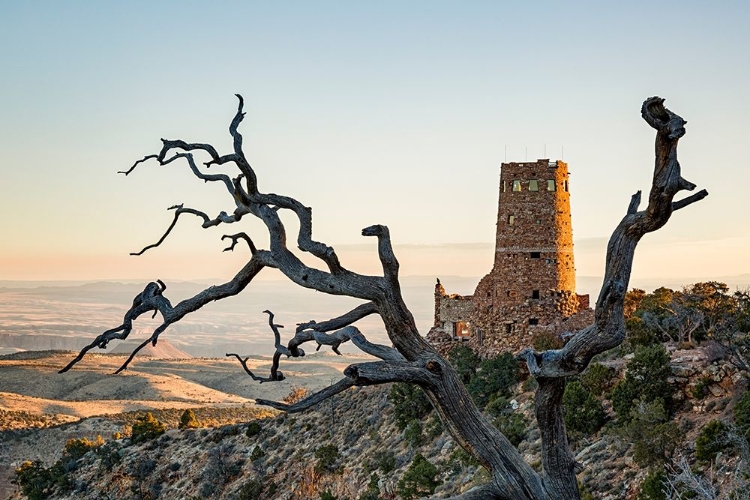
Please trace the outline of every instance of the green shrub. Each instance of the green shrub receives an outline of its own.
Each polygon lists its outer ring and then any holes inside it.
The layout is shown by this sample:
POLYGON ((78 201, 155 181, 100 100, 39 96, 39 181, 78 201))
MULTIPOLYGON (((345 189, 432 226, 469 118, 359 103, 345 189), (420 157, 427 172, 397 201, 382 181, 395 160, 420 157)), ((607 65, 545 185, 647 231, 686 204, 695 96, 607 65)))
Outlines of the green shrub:
POLYGON ((442 422, 439 417, 435 412, 428 422, 425 431, 428 439, 433 439, 437 437, 443 433, 444 429, 442 422))
POLYGON ((410 465, 403 477, 397 484, 397 493, 405 500, 412 500, 416 498, 434 493, 436 487, 440 485, 441 481, 435 479, 439 472, 437 468, 420 454, 417 454, 410 465))
POLYGON ((43 466, 42 461, 25 461, 15 470, 16 478, 16 482, 20 487, 23 494, 30 500, 44 500, 48 498, 54 486, 49 470, 43 466))
POLYGON ((376 468, 378 469, 386 475, 395 470, 396 466, 396 461, 395 454, 391 451, 379 451, 375 453, 374 458, 376 468))
POLYGON ((534 334, 531 339, 531 343, 534 350, 541 351, 561 349, 564 345, 563 340, 557 335, 551 332, 542 331, 534 334))
POLYGON ((422 426, 418 420, 412 420, 407 426, 404 432, 404 436, 409 445, 414 448, 419 446, 424 443, 424 438, 422 430, 422 426))
POLYGON ((502 396, 498 396, 494 398, 486 405, 485 410, 486 413, 493 417, 497 417, 502 414, 507 413, 510 409, 510 398, 502 396))
POLYGON ((610 394, 610 398, 613 409, 617 417, 619 423, 627 423, 630 417, 630 413, 633 407, 634 402, 638 400, 639 394, 637 384, 627 378, 618 382, 613 388, 610 394))
POLYGON ((678 427, 670 421, 662 400, 658 399, 647 403, 643 398, 633 406, 628 423, 621 430, 621 435, 633 445, 633 459, 640 465, 644 467, 659 466, 670 457, 679 443, 681 434, 678 427))
POLYGON ((21 488, 21 492, 30 500, 45 500, 50 497, 52 493, 56 491, 62 493, 70 491, 72 487, 68 472, 65 466, 65 460, 74 462, 76 461, 64 456, 61 460, 58 460, 51 468, 45 468, 41 461, 26 461, 22 463, 20 467, 15 470, 16 476, 15 481, 21 488))
POLYGON ((636 349, 633 359, 628 364, 628 369, 626 379, 629 377, 640 384, 640 395, 650 402, 660 398, 663 400, 667 411, 671 410, 673 387, 668 383, 668 379, 672 374, 669 355, 663 345, 659 344, 653 346, 636 349))
POLYGON ((99 468, 109 472, 121 461, 121 457, 117 443, 110 442, 98 448, 97 453, 100 457, 100 463, 99 468))
POLYGON ((92 450, 99 448, 100 446, 104 445, 104 441, 100 435, 98 435, 96 441, 89 440, 88 438, 72 439, 67 441, 64 450, 64 455, 70 459, 76 461, 83 457, 87 453, 92 450))
POLYGON ((626 328, 626 338, 628 343, 635 348, 643 346, 649 346, 659 343, 659 338, 656 332, 646 326, 641 318, 637 316, 633 316, 625 320, 626 328))
POLYGON ((394 406, 394 414, 397 426, 399 430, 404 430, 409 423, 413 420, 419 420, 429 414, 433 409, 431 404, 421 389, 417 385, 402 383, 396 383, 392 385, 389 395, 389 400, 394 406))
POLYGON ((708 377, 701 377, 692 389, 691 393, 694 398, 698 400, 701 400, 708 396, 709 392, 708 388, 712 380, 708 377))
POLYGON ((255 479, 251 479, 245 483, 239 491, 237 495, 237 500, 260 500, 263 490, 263 484, 255 479))
POLYGON ((131 443, 135 444, 157 438, 166 431, 166 427, 153 416, 151 412, 148 412, 134 423, 132 428, 131 443))
MULTIPOLYGON (((53 492, 65 493, 71 490, 73 486, 69 474, 78 468, 78 461, 90 451, 95 450, 101 455, 100 450, 107 448, 101 436, 97 436, 96 440, 91 440, 87 438, 71 439, 66 442, 61 458, 49 468, 45 468, 41 461, 25 461, 15 470, 16 476, 15 481, 21 488, 22 493, 30 500, 43 500, 49 498, 53 492)), ((106 467, 104 456, 100 467, 106 467)))
POLYGON ((448 360, 457 372, 463 383, 468 384, 474 376, 480 364, 480 359, 471 348, 463 345, 455 346, 449 351, 447 356, 448 360))
POLYGON ((578 481, 578 487, 580 496, 580 500, 595 500, 595 498, 588 488, 585 487, 581 481, 578 481))
POLYGON ((514 446, 518 446, 526 437, 528 427, 528 423, 522 414, 509 412, 510 413, 503 413, 493 420, 493 425, 505 435, 514 446))
POLYGON ((750 442, 750 391, 744 392, 739 400, 734 407, 733 411, 735 419, 735 425, 750 442))
POLYGON ((315 453, 315 456, 318 460, 315 466, 315 470, 319 473, 330 472, 337 472, 337 467, 336 465, 339 458, 339 452, 337 446, 331 444, 327 445, 324 445, 318 448, 315 453))
POLYGON ((358 500, 381 500, 380 496, 379 483, 379 477, 376 473, 372 473, 369 481, 367 490, 359 496, 358 500))
POLYGON ((186 409, 182 414, 180 418, 180 422, 178 426, 179 429, 193 429, 202 427, 201 423, 197 419, 194 412, 190 409, 186 409))
POLYGON ((602 396, 610 387, 614 379, 614 370, 599 363, 594 362, 590 365, 585 372, 582 373, 580 377, 580 383, 592 394, 597 397, 602 396))
POLYGON ((511 396, 510 390, 512 386, 518 383, 520 378, 520 372, 517 362, 512 354, 508 353, 504 353, 496 357, 481 362, 477 373, 469 384, 468 389, 474 400, 480 408, 484 409, 487 404, 495 397, 500 396, 511 396))
POLYGON ((664 492, 665 482, 667 478, 663 468, 650 469, 650 470, 643 482, 641 484, 640 491, 636 500, 667 500, 667 496, 664 492))
POLYGON ((719 452, 723 451, 729 447, 728 434, 728 427, 722 422, 718 420, 713 420, 703 427, 696 441, 696 459, 703 461, 710 461, 714 460, 719 452))
POLYGON ((448 463, 455 472, 458 472, 462 466, 470 466, 479 467, 480 464, 476 458, 472 455, 467 452, 459 446, 454 449, 454 450, 449 457, 448 463))
POLYGON ((249 437, 253 437, 257 435, 261 432, 261 426, 258 422, 254 421, 249 423, 246 432, 246 436, 249 437))
POLYGON ((330 491, 331 490, 326 490, 320 494, 320 500, 337 500, 337 497, 333 495, 330 491))
POLYGON ((593 434, 599 430, 604 424, 606 419, 606 415, 603 407, 600 401, 595 398, 580 382, 575 381, 568 384, 565 389, 562 400, 565 424, 568 430, 589 435, 593 434))
POLYGON ((658 344, 648 347, 639 347, 636 351, 632 360, 628 363, 626 377, 615 386, 611 393, 612 404, 620 422, 627 422, 630 417, 633 406, 636 401, 652 402, 658 399, 662 401, 664 408, 669 413, 672 409, 672 396, 675 390, 668 381, 671 374, 670 358, 663 345, 658 344))
POLYGON ((250 460, 253 462, 265 456, 265 453, 262 449, 260 445, 256 445, 254 448, 252 454, 251 452, 250 460))

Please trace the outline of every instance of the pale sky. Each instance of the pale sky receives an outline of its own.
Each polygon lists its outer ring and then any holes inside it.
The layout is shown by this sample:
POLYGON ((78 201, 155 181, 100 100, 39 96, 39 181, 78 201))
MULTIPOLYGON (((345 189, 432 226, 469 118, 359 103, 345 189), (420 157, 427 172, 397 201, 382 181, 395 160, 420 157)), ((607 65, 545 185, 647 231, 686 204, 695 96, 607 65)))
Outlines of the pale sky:
POLYGON ((235 92, 246 98, 245 150, 258 175, 261 189, 293 196, 314 209, 315 237, 339 248, 344 264, 367 273, 377 271, 374 241, 360 237, 361 228, 377 223, 389 225, 405 275, 483 275, 491 267, 500 162, 563 158, 569 164, 578 274, 601 275, 606 240, 624 213, 633 191, 648 189, 652 173, 654 131, 640 119, 640 104, 654 94, 689 122, 679 150, 685 178, 710 191, 709 198, 676 214, 666 228, 643 239, 636 256, 634 278, 712 277, 750 273, 750 125, 750 2, 727 2, 211 2, 9 2, 0 2, 0 279, 226 278, 239 269, 245 256, 224 254, 220 235, 245 230, 262 242, 263 228, 257 223, 202 231, 198 219, 185 218, 165 245, 137 259, 127 254, 157 240, 172 220, 165 208, 179 202, 214 214, 234 207, 218 185, 204 185, 182 164, 142 166, 127 178, 116 173, 143 156, 158 151, 160 137, 211 143, 228 152, 228 125, 236 109, 235 92))

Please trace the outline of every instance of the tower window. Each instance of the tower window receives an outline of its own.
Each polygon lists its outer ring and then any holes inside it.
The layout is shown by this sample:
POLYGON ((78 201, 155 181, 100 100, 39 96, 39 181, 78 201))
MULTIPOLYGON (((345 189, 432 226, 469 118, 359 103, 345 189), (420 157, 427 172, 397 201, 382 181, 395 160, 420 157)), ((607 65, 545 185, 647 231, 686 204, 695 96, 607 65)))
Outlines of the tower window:
POLYGON ((514 192, 519 192, 522 190, 521 185, 521 181, 519 180, 513 180, 513 186, 512 188, 514 192))
POLYGON ((537 318, 529 318, 528 322, 530 326, 531 325, 538 325, 538 321, 539 322, 537 318))
POLYGON ((531 258, 535 259, 539 259, 540 257, 540 252, 531 252, 530 255, 531 258))
POLYGON ((568 192, 569 189, 568 180, 564 180, 563 183, 563 188, 565 192, 568 192))
POLYGON ((538 181, 535 179, 533 179, 529 181, 529 191, 538 191, 538 181))
POLYGON ((555 191, 555 181, 552 179, 548 180, 547 181, 547 190, 550 191, 555 191))
POLYGON ((504 179, 502 182, 502 191, 505 192, 507 191, 507 183, 504 179))
POLYGON ((505 325, 506 334, 511 334, 512 332, 512 324, 509 324, 509 323, 505 325))
POLYGON ((533 290, 532 293, 532 299, 539 299, 540 297, 540 291, 538 290, 533 290))
POLYGON ((515 216, 513 215, 509 215, 507 219, 507 221, 509 225, 513 225, 515 220, 515 216))

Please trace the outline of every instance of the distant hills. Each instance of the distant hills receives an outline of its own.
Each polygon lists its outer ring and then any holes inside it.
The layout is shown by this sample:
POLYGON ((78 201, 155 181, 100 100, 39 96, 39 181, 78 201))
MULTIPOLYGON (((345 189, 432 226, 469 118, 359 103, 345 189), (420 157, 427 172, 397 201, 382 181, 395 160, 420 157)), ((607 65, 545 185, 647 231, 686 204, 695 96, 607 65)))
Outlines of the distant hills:
MULTIPOLYGON (((355 299, 328 295, 299 287, 288 281, 266 280, 254 283, 238 296, 212 303, 169 328, 161 338, 153 355, 166 358, 184 358, 190 356, 223 357, 226 352, 269 355, 273 350, 273 339, 263 310, 269 309, 276 313, 276 321, 287 326, 282 332, 282 340, 292 335, 296 324, 314 319, 320 321, 335 317, 355 307, 362 302, 355 299)), ((17 350, 79 350, 101 332, 119 325, 134 296, 142 290, 147 280, 109 280, 96 282, 52 281, 0 281, 0 352, 5 353, 17 350)), ((403 295, 414 316, 420 331, 426 333, 432 325, 434 312, 434 287, 437 276, 407 276, 401 278, 403 295)), ((631 286, 651 291, 661 285, 676 289, 696 282, 713 280, 727 283, 731 290, 750 287, 750 274, 710 278, 633 278, 631 286)), ((167 281, 167 295, 173 304, 223 280, 167 281)), ((143 318, 136 322, 133 334, 124 345, 112 344, 107 352, 129 352, 158 326, 158 319, 143 318)), ((480 278, 449 275, 438 276, 449 293, 472 294, 480 278)), ((389 344, 382 322, 377 316, 370 316, 356 323, 371 341, 389 344)), ((577 276, 577 293, 590 295, 593 305, 603 278, 594 276, 577 276)), ((344 351, 356 352, 351 346, 345 345, 344 351)))

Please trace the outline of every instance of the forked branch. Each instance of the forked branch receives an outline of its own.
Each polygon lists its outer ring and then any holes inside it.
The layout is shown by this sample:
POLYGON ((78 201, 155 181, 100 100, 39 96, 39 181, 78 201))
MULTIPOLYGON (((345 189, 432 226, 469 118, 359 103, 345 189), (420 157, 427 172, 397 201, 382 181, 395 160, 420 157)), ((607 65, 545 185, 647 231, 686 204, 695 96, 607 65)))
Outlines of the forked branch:
POLYGON ((680 190, 693 190, 696 186, 683 178, 677 156, 677 142, 685 133, 685 120, 663 106, 664 99, 653 97, 646 100, 642 107, 643 119, 656 130, 654 174, 647 207, 644 211, 639 211, 640 191, 633 196, 624 217, 610 238, 607 249, 605 277, 595 310, 595 323, 574 336, 562 349, 540 353, 528 348, 519 354, 519 358, 525 360, 531 374, 536 377, 540 385, 535 398, 537 419, 542 433, 543 465, 547 475, 548 488, 562 498, 578 498, 575 476, 575 463, 569 450, 562 415, 561 399, 565 386, 564 378, 581 373, 594 356, 619 345, 625 339, 624 300, 629 283, 635 249, 643 235, 657 230, 665 225, 674 211, 685 207, 706 197, 708 193, 704 190, 677 202, 673 199, 680 190))

